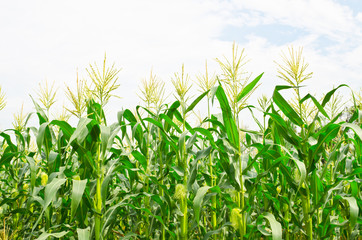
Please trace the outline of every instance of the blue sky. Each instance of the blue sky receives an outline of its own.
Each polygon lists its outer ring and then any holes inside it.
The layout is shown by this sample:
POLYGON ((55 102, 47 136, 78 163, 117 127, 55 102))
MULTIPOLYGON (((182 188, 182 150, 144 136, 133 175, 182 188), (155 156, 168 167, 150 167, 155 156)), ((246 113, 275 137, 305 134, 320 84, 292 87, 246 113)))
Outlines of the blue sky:
POLYGON ((208 60, 210 72, 221 73, 214 59, 230 55, 232 43, 236 42, 240 48, 244 48, 249 61, 245 68, 254 77, 265 71, 262 84, 255 94, 258 98, 262 94, 270 95, 275 85, 284 83, 276 77, 276 65, 273 61, 280 61, 280 55, 282 51, 286 52, 289 46, 303 47, 305 60, 310 64, 310 70, 314 72, 313 78, 307 84, 306 89, 318 95, 341 83, 346 83, 356 90, 362 88, 362 4, 360 0, 259 0, 227 1, 213 0, 203 1, 197 0, 169 1, 164 0, 142 1, 53 1, 1 1, 0 6, 0 85, 6 94, 8 105, 1 113, 0 129, 11 127, 14 113, 18 112, 23 104, 26 112, 32 112, 33 108, 29 95, 35 96, 39 83, 54 82, 58 88, 57 105, 52 111, 55 116, 63 104, 68 105, 63 93, 64 84, 74 86, 78 69, 80 77, 87 78, 85 69, 90 63, 101 62, 106 51, 109 62, 123 69, 119 74, 119 82, 121 86, 115 93, 123 97, 111 102, 108 107, 109 115, 115 119, 116 113, 123 107, 134 107, 141 102, 137 96, 138 86, 142 79, 148 77, 151 69, 168 85, 168 92, 172 92, 170 80, 174 73, 181 70, 181 65, 185 63, 185 70, 193 78, 204 71, 204 61, 208 60))

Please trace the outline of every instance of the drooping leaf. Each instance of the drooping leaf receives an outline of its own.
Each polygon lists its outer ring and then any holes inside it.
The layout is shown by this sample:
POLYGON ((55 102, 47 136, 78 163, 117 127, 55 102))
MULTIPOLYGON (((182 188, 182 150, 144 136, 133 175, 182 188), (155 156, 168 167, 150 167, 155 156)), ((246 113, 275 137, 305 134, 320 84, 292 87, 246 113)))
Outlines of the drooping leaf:
POLYGON ((90 240, 90 229, 88 228, 83 229, 79 228, 77 228, 78 240, 90 240))
POLYGON ((204 186, 198 189, 195 197, 193 202, 195 218, 196 223, 199 224, 200 218, 200 213, 204 197, 207 192, 211 187, 209 186, 204 186))
POLYGON ((273 240, 281 240, 282 238, 282 228, 280 223, 276 220, 274 215, 270 213, 264 213, 264 214, 259 216, 258 219, 258 228, 263 234, 267 236, 271 235, 272 237, 273 240), (271 234, 269 232, 265 231, 263 227, 260 226, 261 222, 263 218, 267 219, 270 225, 271 229, 271 234))
POLYGON ((295 124, 299 126, 302 126, 304 123, 302 119, 300 117, 290 105, 282 96, 279 92, 281 90, 291 88, 290 86, 276 86, 273 95, 273 100, 275 103, 284 114, 287 118, 288 118, 295 124))
POLYGON ((43 233, 35 240, 45 240, 49 238, 50 237, 60 238, 63 237, 69 233, 69 231, 61 231, 63 232, 53 233, 43 233))
POLYGON ((224 124, 226 129, 227 135, 231 143, 236 147, 238 147, 239 143, 239 134, 232 112, 225 93, 222 87, 220 86, 219 86, 216 92, 216 96, 219 102, 223 117, 224 124))
POLYGON ((52 181, 45 186, 44 201, 39 203, 42 203, 42 211, 39 217, 33 227, 33 232, 36 227, 46 209, 54 198, 55 197, 58 190, 66 181, 66 179, 62 178, 63 179, 55 178, 52 181))
POLYGON ((75 215, 80 202, 83 196, 84 191, 87 183, 87 180, 86 179, 82 180, 77 180, 73 179, 73 184, 71 202, 71 219, 73 219, 75 215))

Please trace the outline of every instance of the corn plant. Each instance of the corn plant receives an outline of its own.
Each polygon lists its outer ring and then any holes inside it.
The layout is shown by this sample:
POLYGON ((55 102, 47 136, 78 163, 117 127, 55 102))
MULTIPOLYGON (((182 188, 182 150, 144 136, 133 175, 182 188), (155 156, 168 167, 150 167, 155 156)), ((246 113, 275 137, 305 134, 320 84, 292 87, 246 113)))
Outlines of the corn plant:
MULTIPOLYGON (((171 95, 152 71, 149 78, 143 81, 139 95, 143 103, 133 109, 119 108, 116 123, 108 124, 105 108, 119 86, 118 79, 119 69, 114 65, 108 66, 105 57, 101 68, 97 64, 89 65, 87 78, 77 77, 75 90, 66 85, 66 94, 70 102, 54 119, 53 114, 56 99, 54 87, 41 86, 37 99, 32 98, 35 111, 28 113, 22 108, 14 117, 13 128, 0 130, 0 239, 163 239, 360 239, 362 219, 361 211, 362 135, 359 92, 351 91, 352 104, 341 100, 339 90, 349 86, 343 84, 333 88, 321 97, 304 92, 303 86, 312 76, 302 54, 302 49, 288 48, 288 54, 282 54, 282 63, 277 64, 278 76, 285 81, 285 85, 276 86, 271 97, 262 96, 258 101, 258 106, 249 105, 248 100, 262 81, 263 73, 253 78, 247 72, 245 50, 239 51, 234 43, 231 58, 217 59, 221 70, 213 76, 206 68, 205 75, 198 76, 199 95, 191 97, 191 79, 184 68, 171 79, 175 89, 173 101, 165 97, 171 95), (190 116, 202 102, 207 105, 198 122, 193 124, 190 116), (258 127, 254 129, 244 128, 241 122, 248 111, 258 127), (37 118, 38 126, 28 126, 31 118, 37 118), (78 123, 72 127, 68 120, 70 114, 78 123), (256 110, 262 112, 262 119, 257 118, 256 110), (293 93, 290 98, 285 97, 286 90, 293 93)), ((5 95, 0 89, 0 110, 5 107, 5 95)))

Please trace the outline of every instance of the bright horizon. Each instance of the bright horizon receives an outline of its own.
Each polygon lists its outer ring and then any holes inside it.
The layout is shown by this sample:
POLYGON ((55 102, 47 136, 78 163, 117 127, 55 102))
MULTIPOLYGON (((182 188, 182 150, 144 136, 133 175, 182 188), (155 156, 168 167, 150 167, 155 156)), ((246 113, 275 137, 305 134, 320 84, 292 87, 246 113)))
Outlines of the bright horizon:
MULTIPOLYGON (((306 83, 308 90, 320 96, 341 83, 347 84, 356 91, 362 87, 362 3, 358 0, 343 1, 319 0, 310 1, 302 0, 218 1, 101 1, 71 1, 53 2, 43 1, 5 1, 0 4, 0 83, 2 90, 6 95, 7 106, 1 112, 0 129, 12 128, 13 114, 18 113, 24 102, 24 111, 28 113, 34 110, 29 94, 35 97, 40 84, 54 82, 57 89, 58 109, 65 103, 64 84, 74 87, 78 70, 80 78, 87 78, 85 68, 94 63, 101 64, 106 52, 108 63, 122 69, 118 75, 121 86, 115 93, 123 98, 113 100, 107 108, 111 122, 115 121, 116 113, 124 108, 133 108, 142 102, 137 95, 141 80, 149 76, 151 69, 159 78, 165 82, 169 93, 174 92, 170 81, 175 72, 180 72, 183 63, 192 80, 196 80, 196 75, 204 73, 205 60, 207 59, 210 73, 221 73, 214 59, 230 55, 233 41, 237 44, 240 51, 243 47, 249 60, 244 69, 252 74, 251 79, 264 72, 260 88, 253 94, 257 98, 264 94, 270 97, 275 85, 285 84, 276 75, 276 61, 280 62, 282 51, 286 53, 289 46, 304 47, 303 55, 314 77, 306 83)), ((173 101, 172 95, 166 102, 173 101)), ((57 110, 52 110, 56 116, 57 110)))

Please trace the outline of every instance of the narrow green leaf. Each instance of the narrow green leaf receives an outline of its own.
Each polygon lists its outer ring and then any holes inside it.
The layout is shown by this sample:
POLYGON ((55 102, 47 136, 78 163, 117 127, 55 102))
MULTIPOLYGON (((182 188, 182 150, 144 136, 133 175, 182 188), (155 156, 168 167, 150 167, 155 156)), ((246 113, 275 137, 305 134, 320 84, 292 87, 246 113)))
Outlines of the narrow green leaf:
POLYGON ((234 146, 238 148, 239 142, 239 134, 234 118, 233 120, 233 115, 225 93, 223 89, 220 84, 216 92, 216 96, 219 102, 223 117, 224 124, 226 129, 227 135, 230 141, 234 146))
POLYGON ((281 240, 282 238, 282 229, 281 225, 275 218, 273 214, 269 213, 264 213, 263 215, 259 216, 257 222, 259 231, 266 235, 270 235, 260 226, 263 218, 267 219, 269 222, 271 227, 272 233, 271 232, 272 238, 274 240, 281 240))
POLYGON ((277 86, 274 91, 273 95, 273 99, 275 103, 284 114, 287 118, 288 118, 295 124, 299 126, 301 126, 304 124, 302 119, 300 117, 295 111, 289 104, 282 96, 279 92, 279 90, 284 89, 283 86, 277 86))
MULTIPOLYGON (((319 133, 318 142, 310 148, 313 152, 311 159, 313 161, 315 161, 317 153, 318 155, 321 149, 323 149, 323 146, 330 141, 336 137, 339 131, 340 127, 340 125, 338 124, 330 124, 326 130, 322 129, 320 135, 319 133)), ((313 162, 309 163, 312 164, 312 163, 313 162)))
POLYGON ((358 216, 359 214, 359 207, 358 207, 356 199, 353 197, 343 197, 343 199, 347 201, 349 204, 349 220, 351 224, 351 228, 354 229, 355 225, 356 225, 358 216))
POLYGON ((0 168, 2 165, 6 165, 9 164, 12 159, 18 154, 10 152, 9 153, 5 153, 1 156, 0 161, 0 168))
POLYGON ((78 228, 77 229, 78 240, 90 240, 90 232, 89 228, 84 229, 78 228))
POLYGON ((77 180, 73 179, 72 197, 71 200, 71 220, 73 219, 76 213, 78 207, 83 195, 87 182, 87 180, 77 180))
POLYGON ((55 197, 57 192, 61 185, 63 185, 66 181, 66 179, 64 179, 54 178, 51 182, 46 185, 45 188, 44 201, 42 205, 42 211, 39 217, 33 227, 33 232, 36 227, 42 216, 45 210, 49 205, 54 197, 55 197))
POLYGON ((140 152, 136 150, 135 150, 131 152, 133 153, 132 154, 134 158, 138 161, 139 161, 145 171, 147 167, 147 161, 145 156, 140 152))
POLYGON ((39 125, 44 124, 42 123, 48 122, 48 118, 41 107, 36 103, 32 96, 30 96, 32 100, 36 110, 37 116, 38 114, 39 121, 39 125))
POLYGON ((211 152, 212 148, 212 146, 210 146, 206 148, 199 151, 198 150, 195 157, 195 161, 199 160, 200 159, 208 157, 211 152))
POLYGON ((206 91, 203 93, 192 102, 190 106, 186 109, 185 113, 187 113, 193 110, 194 108, 202 99, 203 98, 208 94, 210 90, 206 91))
POLYGON ((200 212, 205 195, 210 188, 210 186, 204 186, 198 189, 195 197, 193 203, 194 208, 195 220, 199 226, 200 214, 200 212))
POLYGON ((242 92, 239 93, 237 97, 237 102, 238 102, 243 98, 251 91, 252 91, 259 81, 263 75, 265 73, 262 73, 258 76, 244 88, 243 88, 242 92))
POLYGON ((69 231, 61 231, 63 232, 55 233, 43 233, 35 240, 45 240, 49 238, 50 237, 60 238, 63 237, 69 233, 69 231))
POLYGON ((328 115, 324 109, 324 107, 320 104, 319 103, 316 99, 315 97, 310 94, 307 94, 304 98, 300 100, 301 105, 304 101, 305 101, 310 98, 314 103, 315 105, 322 114, 329 119, 330 119, 328 115))
POLYGON ((103 154, 105 154, 108 147, 109 141, 111 135, 111 131, 110 127, 106 126, 102 126, 101 124, 100 128, 101 132, 101 150, 103 154))
POLYGON ((108 231, 107 232, 105 231, 111 227, 115 224, 117 215, 119 213, 119 209, 122 204, 123 206, 123 202, 120 203, 116 205, 112 206, 109 208, 108 209, 104 215, 104 222, 101 233, 104 237, 105 236, 107 235, 108 231))
POLYGON ((346 86, 344 87, 348 87, 348 85, 344 84, 342 84, 332 90, 326 94, 322 102, 322 105, 323 107, 328 103, 332 96, 335 92, 337 90, 341 87, 346 86))
POLYGON ((59 127, 60 127, 60 128, 63 133, 65 137, 65 138, 69 140, 71 136, 74 132, 74 129, 65 121, 54 120, 50 122, 50 125, 55 125, 59 127))
POLYGON ((88 130, 86 126, 92 121, 92 119, 86 118, 81 118, 79 121, 78 125, 76 129, 71 136, 70 140, 69 141, 69 145, 75 140, 77 139, 79 144, 82 143, 88 133, 88 130))
POLYGON ((165 120, 167 123, 168 124, 173 127, 174 127, 174 128, 177 132, 182 133, 182 131, 177 125, 177 124, 172 121, 168 116, 164 114, 160 114, 159 116, 160 118, 165 120))
POLYGON ((343 122, 342 127, 347 127, 353 130, 360 139, 361 141, 362 139, 362 128, 357 125, 353 123, 344 123, 343 122))
POLYGON ((42 147, 46 137, 46 130, 48 130, 48 124, 49 124, 48 122, 44 122, 44 123, 40 125, 36 139, 37 144, 39 153, 42 151, 42 147))
POLYGON ((209 141, 211 145, 216 147, 213 137, 211 133, 208 129, 200 128, 202 127, 196 127, 198 128, 193 128, 193 130, 200 133, 205 136, 206 136, 207 140, 209 141))

